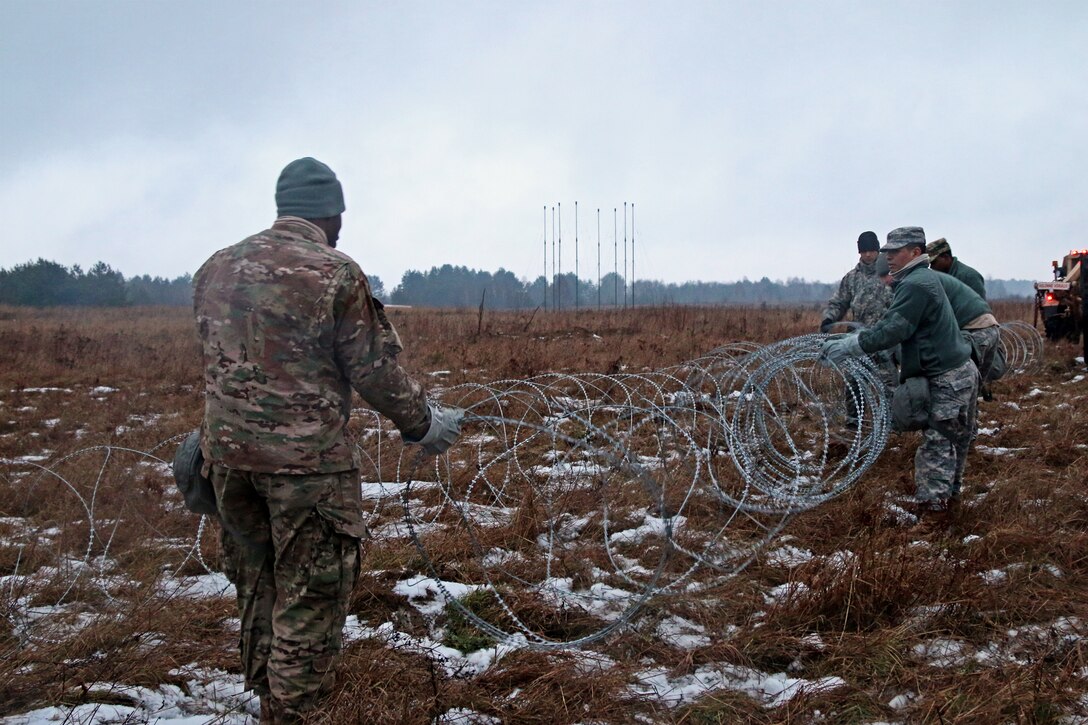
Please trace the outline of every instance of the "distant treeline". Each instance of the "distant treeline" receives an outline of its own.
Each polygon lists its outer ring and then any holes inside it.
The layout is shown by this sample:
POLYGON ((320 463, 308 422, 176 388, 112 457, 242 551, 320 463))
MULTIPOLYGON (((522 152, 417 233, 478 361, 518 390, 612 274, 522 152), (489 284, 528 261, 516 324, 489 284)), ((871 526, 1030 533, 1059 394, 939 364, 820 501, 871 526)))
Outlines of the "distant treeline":
MULTIPOLYGON (((409 270, 391 293, 389 301, 395 304, 440 307, 477 307, 482 301, 486 307, 499 309, 541 307, 569 309, 576 307, 613 307, 633 304, 644 305, 680 304, 689 305, 742 304, 805 304, 826 302, 837 288, 838 283, 811 282, 800 278, 773 281, 766 277, 754 282, 747 279, 731 283, 703 282, 666 283, 656 280, 637 280, 625 289, 624 278, 614 273, 603 275, 599 286, 592 280, 578 280, 572 272, 555 276, 545 285, 545 276, 540 276, 531 282, 500 268, 495 274, 459 266, 446 265, 424 272, 409 270)), ((986 281, 988 299, 1030 297, 1034 292, 1030 280, 991 280, 986 281)))
MULTIPOLYGON (((563 308, 622 307, 626 305, 807 304, 827 302, 839 283, 810 282, 796 277, 777 282, 765 277, 757 281, 664 283, 656 280, 639 280, 625 288, 624 277, 611 273, 602 276, 599 288, 594 280, 578 280, 572 272, 556 276, 546 283, 544 275, 530 281, 501 268, 495 273, 446 264, 423 272, 412 270, 405 272, 400 283, 389 293, 389 303, 433 307, 475 307, 483 303, 488 309, 563 308)), ((61 306, 190 305, 192 300, 191 275, 186 274, 171 280, 146 275, 128 278, 101 261, 85 272, 78 265, 68 268, 54 262, 40 259, 0 271, 0 304, 42 307, 61 306)), ((987 298, 1031 297, 1034 288, 1028 280, 987 280, 987 298)), ((384 284, 376 275, 368 275, 374 296, 386 299, 384 284)))
POLYGON ((774 283, 766 277, 756 283, 746 280, 730 283, 703 282, 667 283, 655 280, 639 280, 625 289, 625 278, 614 273, 603 275, 599 287, 595 281, 579 279, 572 273, 557 275, 547 282, 543 275, 530 282, 500 268, 495 274, 459 266, 446 265, 424 272, 409 270, 391 293, 390 302, 397 304, 442 307, 463 307, 478 306, 482 300, 486 307, 501 309, 541 307, 571 309, 577 307, 622 307, 626 305, 803 303, 827 301, 836 285, 795 279, 774 283))
POLYGON ((86 272, 78 265, 68 268, 51 261, 40 259, 0 271, 0 304, 41 307, 58 306, 190 305, 192 301, 191 275, 187 274, 171 280, 145 275, 125 279, 122 274, 100 260, 86 272))

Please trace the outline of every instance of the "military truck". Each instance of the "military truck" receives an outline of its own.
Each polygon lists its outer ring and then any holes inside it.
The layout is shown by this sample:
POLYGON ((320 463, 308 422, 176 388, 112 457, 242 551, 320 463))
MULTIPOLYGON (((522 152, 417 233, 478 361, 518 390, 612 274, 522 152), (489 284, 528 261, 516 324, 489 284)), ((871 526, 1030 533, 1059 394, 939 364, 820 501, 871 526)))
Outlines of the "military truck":
MULTIPOLYGON (((1088 249, 1070 251, 1063 259, 1061 264, 1056 260, 1052 262, 1053 280, 1035 283, 1035 326, 1041 322, 1046 336, 1051 341, 1067 340, 1076 343, 1083 334, 1086 315, 1085 305, 1088 299, 1085 293, 1088 285, 1088 249)), ((1088 335, 1084 341, 1088 351, 1088 335)))

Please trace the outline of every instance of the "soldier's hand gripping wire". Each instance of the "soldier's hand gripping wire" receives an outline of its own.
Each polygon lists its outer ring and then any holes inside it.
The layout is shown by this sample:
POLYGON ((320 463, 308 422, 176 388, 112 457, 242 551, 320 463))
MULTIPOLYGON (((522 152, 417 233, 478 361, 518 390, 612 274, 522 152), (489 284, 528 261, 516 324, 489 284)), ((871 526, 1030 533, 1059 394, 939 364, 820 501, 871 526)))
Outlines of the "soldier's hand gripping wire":
POLYGON ((423 437, 416 442, 405 438, 406 443, 413 443, 419 445, 424 453, 431 455, 440 455, 446 452, 460 435, 461 427, 466 411, 460 408, 441 406, 429 402, 430 423, 427 431, 423 437))

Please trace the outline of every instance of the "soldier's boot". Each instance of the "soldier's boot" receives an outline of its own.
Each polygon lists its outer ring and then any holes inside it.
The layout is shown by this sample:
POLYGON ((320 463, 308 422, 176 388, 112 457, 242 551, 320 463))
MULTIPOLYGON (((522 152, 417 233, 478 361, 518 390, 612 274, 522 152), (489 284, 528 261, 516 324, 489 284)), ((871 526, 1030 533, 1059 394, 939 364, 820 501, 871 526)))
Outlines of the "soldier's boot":
POLYGON ((303 718, 299 715, 284 708, 283 705, 275 702, 271 695, 266 695, 261 697, 260 725, 296 725, 303 722, 303 718))
POLYGON ((950 504, 950 499, 941 498, 921 501, 917 502, 914 511, 918 518, 918 524, 914 527, 925 532, 948 529, 953 523, 955 516, 952 508, 957 504, 950 504))

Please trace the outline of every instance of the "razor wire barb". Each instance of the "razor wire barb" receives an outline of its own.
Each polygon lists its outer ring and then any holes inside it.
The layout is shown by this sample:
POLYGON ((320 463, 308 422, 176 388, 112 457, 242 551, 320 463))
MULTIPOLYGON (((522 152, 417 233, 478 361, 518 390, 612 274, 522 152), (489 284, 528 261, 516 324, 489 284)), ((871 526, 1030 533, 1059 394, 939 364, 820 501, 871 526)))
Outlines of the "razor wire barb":
MULTIPOLYGON (((372 411, 355 411, 367 523, 377 547, 385 539, 410 538, 441 595, 478 629, 498 642, 541 649, 584 646, 629 625, 651 597, 703 592, 727 583, 750 564, 794 515, 834 498, 858 481, 880 456, 889 435, 888 362, 868 356, 828 367, 817 361, 825 335, 814 333, 764 346, 735 342, 679 365, 640 374, 550 373, 527 379, 463 384, 440 391, 442 402, 466 409, 463 437, 447 455, 427 459, 401 444, 393 427, 372 411), (461 590, 485 592, 473 605, 455 595, 447 583, 459 578, 461 590)), ((115 446, 91 446, 46 465, 26 463, 28 509, 41 504, 34 496, 65 500, 51 517, 48 532, 21 532, 53 552, 53 565, 23 572, 25 544, 6 583, 8 599, 25 603, 13 627, 25 641, 34 637, 33 589, 47 580, 57 587, 54 608, 68 602, 84 576, 93 577, 110 601, 119 575, 115 561, 127 547, 163 547, 163 575, 193 567, 211 572, 200 548, 209 523, 201 516, 195 539, 177 536, 179 499, 166 496, 161 517, 149 521, 103 485, 110 477, 168 476, 168 463, 158 452, 183 439, 185 434, 167 439, 147 452, 115 446)), ((1002 341, 1011 374, 1030 372, 1040 364, 1043 339, 1029 324, 1014 322, 1002 325, 1002 341)), ((162 580, 146 583, 162 596, 162 580)))

